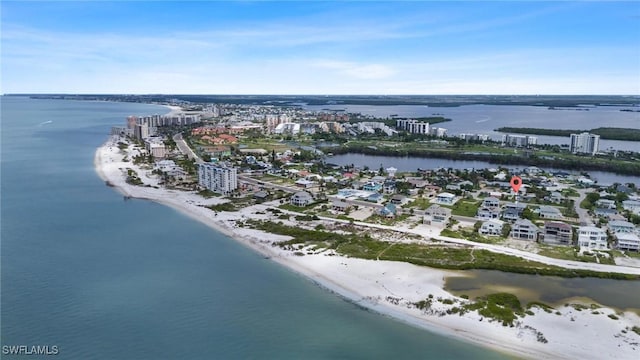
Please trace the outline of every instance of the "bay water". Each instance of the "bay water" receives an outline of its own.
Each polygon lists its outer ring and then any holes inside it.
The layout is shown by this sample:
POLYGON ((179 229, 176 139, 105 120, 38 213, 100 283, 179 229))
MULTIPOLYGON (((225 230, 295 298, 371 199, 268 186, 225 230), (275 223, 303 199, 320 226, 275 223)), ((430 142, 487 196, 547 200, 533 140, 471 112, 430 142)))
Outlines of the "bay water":
POLYGON ((363 309, 317 286, 309 280, 273 263, 229 238, 169 208, 143 200, 125 200, 95 174, 93 163, 95 149, 106 140, 110 126, 124 124, 125 116, 164 113, 166 108, 143 104, 34 99, 2 96, 1 100, 0 217, 1 255, 1 345, 57 346, 59 359, 352 359, 392 358, 403 359, 506 359, 505 355, 416 328, 363 309))

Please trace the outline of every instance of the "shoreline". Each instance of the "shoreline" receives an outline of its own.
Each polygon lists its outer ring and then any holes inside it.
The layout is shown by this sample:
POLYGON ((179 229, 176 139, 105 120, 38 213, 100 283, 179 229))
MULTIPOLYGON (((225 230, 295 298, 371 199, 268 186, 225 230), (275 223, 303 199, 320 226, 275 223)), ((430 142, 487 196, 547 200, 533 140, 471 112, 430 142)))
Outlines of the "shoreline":
MULTIPOLYGON (((429 294, 446 299, 461 299, 443 290, 444 278, 456 274, 450 271, 421 267, 406 263, 357 259, 340 256, 324 256, 328 253, 299 256, 273 245, 279 241, 286 241, 287 237, 235 226, 235 222, 248 216, 253 218, 264 216, 255 214, 267 208, 269 204, 254 205, 234 213, 222 212, 215 214, 210 210, 201 206, 225 202, 219 198, 205 199, 194 193, 129 185, 125 181, 121 168, 128 167, 135 168, 139 173, 144 171, 131 163, 121 161, 122 155, 116 145, 115 137, 111 137, 95 152, 94 163, 96 172, 103 181, 108 182, 120 193, 129 197, 150 200, 169 207, 220 232, 305 278, 351 302, 380 314, 429 331, 518 357, 535 358, 600 358, 604 356, 622 359, 638 357, 640 346, 629 345, 629 341, 640 340, 632 331, 626 334, 630 339, 614 336, 624 325, 640 326, 640 317, 628 312, 617 321, 609 320, 605 313, 614 314, 613 309, 601 308, 603 315, 591 315, 589 311, 579 312, 570 307, 558 308, 562 315, 549 314, 538 308, 531 309, 537 315, 524 318, 522 322, 542 332, 549 341, 548 345, 538 342, 535 335, 526 329, 515 329, 503 326, 496 322, 483 321, 477 313, 469 313, 463 317, 456 315, 439 316, 408 307, 410 303, 425 299, 429 294), (589 337, 576 331, 584 327, 589 327, 589 337), (400 299, 398 304, 389 303, 389 298, 400 299), (613 336, 605 338, 605 330, 613 336), (582 340, 577 345, 573 338, 582 340), (612 353, 603 352, 603 346, 612 353)), ((434 302, 433 308, 439 311, 448 309, 444 304, 434 302)))

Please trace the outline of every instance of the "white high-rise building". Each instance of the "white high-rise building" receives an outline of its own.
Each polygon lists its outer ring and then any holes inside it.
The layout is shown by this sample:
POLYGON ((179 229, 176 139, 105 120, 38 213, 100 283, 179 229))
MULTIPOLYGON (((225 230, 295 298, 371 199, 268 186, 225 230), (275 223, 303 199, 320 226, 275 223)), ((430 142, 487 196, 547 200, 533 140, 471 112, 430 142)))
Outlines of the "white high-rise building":
POLYGON ((231 167, 224 165, 209 163, 201 163, 198 167, 199 186, 200 185, 214 192, 220 193, 224 195, 228 195, 233 191, 238 188, 237 174, 237 170, 235 167, 231 167))
POLYGON ((595 155, 599 150, 599 145, 600 135, 593 134, 586 132, 579 134, 570 134, 570 151, 573 153, 581 153, 595 155))

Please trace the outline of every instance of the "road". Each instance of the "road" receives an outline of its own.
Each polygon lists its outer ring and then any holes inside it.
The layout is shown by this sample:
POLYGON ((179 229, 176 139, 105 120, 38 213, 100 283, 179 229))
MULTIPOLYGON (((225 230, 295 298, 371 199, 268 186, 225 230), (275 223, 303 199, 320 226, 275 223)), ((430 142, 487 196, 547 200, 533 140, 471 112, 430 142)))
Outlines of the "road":
POLYGON ((205 163, 204 162, 201 158, 197 156, 193 150, 187 145, 186 141, 182 138, 182 133, 177 133, 179 134, 174 135, 173 138, 178 148, 182 154, 187 155, 189 159, 195 159, 197 164, 201 163, 205 163))
POLYGON ((580 208, 580 203, 585 199, 588 191, 587 189, 578 189, 579 198, 575 200, 574 204, 576 213, 578 214, 579 220, 581 225, 583 224, 587 226, 593 226, 594 224, 591 217, 588 213, 588 210, 580 208))

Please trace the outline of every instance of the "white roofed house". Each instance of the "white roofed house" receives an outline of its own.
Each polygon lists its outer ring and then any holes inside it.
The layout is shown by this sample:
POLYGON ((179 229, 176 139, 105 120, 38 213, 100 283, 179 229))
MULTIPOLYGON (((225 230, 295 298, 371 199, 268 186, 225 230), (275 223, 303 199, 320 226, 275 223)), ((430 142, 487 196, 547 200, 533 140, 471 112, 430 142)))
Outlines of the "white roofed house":
POLYGON ((482 208, 496 209, 500 207, 500 202, 498 198, 494 197, 488 197, 484 199, 481 205, 482 208))
POLYGON ((310 193, 303 191, 302 191, 295 193, 290 199, 290 204, 295 206, 302 207, 306 206, 312 203, 313 202, 313 198, 310 193))
POLYGON ((476 218, 481 219, 498 219, 500 216, 500 212, 499 208, 490 208, 482 207, 477 210, 476 218))
POLYGON ((450 205, 454 204, 456 200, 456 196, 453 194, 446 192, 445 192, 438 194, 436 197, 436 203, 446 205, 450 205))
POLYGON ((640 252, 640 237, 635 233, 628 233, 622 232, 615 234, 616 240, 616 244, 618 249, 625 250, 640 252))
POLYGON ((626 200, 622 202, 622 205, 623 209, 630 211, 637 214, 640 214, 640 201, 636 200, 626 200))
POLYGON ((596 205, 598 208, 615 209, 616 207, 615 201, 614 200, 606 199, 600 199, 596 201, 596 205))
POLYGON ((501 236, 504 224, 504 221, 496 219, 492 219, 484 222, 482 224, 478 231, 480 235, 489 236, 501 236))
POLYGON ((539 214, 541 218, 550 219, 560 219, 563 217, 562 214, 558 208, 551 206, 546 206, 544 205, 539 207, 539 214))
POLYGON ((609 229, 614 233, 633 233, 637 231, 636 227, 633 223, 626 221, 622 221, 616 220, 614 221, 610 221, 608 224, 609 229))
POLYGON ((451 209, 447 208, 434 204, 425 210, 423 221, 424 224, 431 225, 445 226, 449 220, 451 216, 451 209))
POLYGON ((608 250, 607 234, 603 229, 592 226, 583 226, 579 227, 578 234, 578 244, 581 249, 592 250, 608 250))
POLYGON ((518 219, 512 226, 510 236, 515 239, 528 240, 533 240, 533 241, 537 240, 538 235, 539 231, 538 227, 529 220, 525 219, 518 219))

